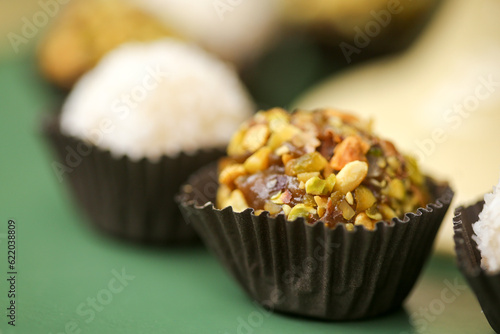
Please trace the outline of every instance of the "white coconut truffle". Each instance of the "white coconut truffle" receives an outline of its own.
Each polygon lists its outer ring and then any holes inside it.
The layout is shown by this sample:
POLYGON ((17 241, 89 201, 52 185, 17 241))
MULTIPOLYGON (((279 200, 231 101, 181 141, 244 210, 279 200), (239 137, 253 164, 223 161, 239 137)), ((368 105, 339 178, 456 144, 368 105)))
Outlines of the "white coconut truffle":
POLYGON ((485 204, 482 212, 480 213, 478 222, 473 225, 473 229, 475 234, 474 239, 476 241, 482 257, 482 267, 486 270, 492 272, 500 272, 500 183, 494 187, 493 192, 485 195, 485 204))
POLYGON ((146 0, 129 0, 143 10, 154 16, 179 33, 183 36, 194 41, 224 59, 239 64, 243 64, 258 56, 273 39, 279 27, 279 19, 280 15, 277 0, 146 0))
POLYGON ((232 68, 196 46, 170 39, 166 39, 150 43, 136 43, 126 44, 111 52, 92 70, 85 75, 76 85, 64 104, 61 119, 61 129, 63 133, 83 139, 111 152, 116 156, 126 155, 135 160, 146 157, 153 161, 165 154, 172 156, 182 151, 189 153, 199 149, 226 145, 232 135, 241 123, 253 113, 253 105, 246 91, 232 68))

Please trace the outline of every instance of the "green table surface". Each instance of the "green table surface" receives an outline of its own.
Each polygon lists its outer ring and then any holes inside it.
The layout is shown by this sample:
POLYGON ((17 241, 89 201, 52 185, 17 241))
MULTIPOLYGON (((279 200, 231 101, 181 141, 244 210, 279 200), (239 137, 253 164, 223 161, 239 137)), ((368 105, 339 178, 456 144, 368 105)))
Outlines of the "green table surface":
POLYGON ((0 263, 0 333, 246 333, 492 333, 476 299, 465 283, 452 258, 433 256, 417 285, 402 309, 395 313, 367 321, 343 323, 322 322, 274 314, 266 314, 248 298, 204 247, 156 249, 138 247, 99 235, 85 224, 85 219, 74 206, 64 183, 59 183, 51 167, 52 155, 39 131, 40 116, 56 102, 56 97, 49 87, 34 79, 34 66, 28 58, 20 58, 3 61, 0 65, 0 263), (17 266, 16 327, 7 325, 7 253, 6 238, 8 218, 17 221, 17 266), (129 276, 123 285, 113 278, 123 271, 129 276), (91 305, 93 300, 97 300, 94 310, 91 305))

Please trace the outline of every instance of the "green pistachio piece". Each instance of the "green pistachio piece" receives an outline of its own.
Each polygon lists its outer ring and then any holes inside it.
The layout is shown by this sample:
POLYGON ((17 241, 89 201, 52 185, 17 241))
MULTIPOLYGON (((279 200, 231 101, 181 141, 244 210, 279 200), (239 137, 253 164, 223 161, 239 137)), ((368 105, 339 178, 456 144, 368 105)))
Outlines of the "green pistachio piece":
POLYGON ((265 170, 269 165, 269 157, 271 153, 271 149, 265 146, 260 148, 245 161, 244 164, 245 169, 251 174, 257 173, 257 172, 265 170))
POLYGON ((315 177, 310 178, 305 184, 306 193, 312 195, 326 195, 330 192, 328 192, 327 183, 326 181, 321 179, 317 176, 313 176, 315 177))
POLYGON ((333 190, 335 186, 336 182, 336 175, 332 173, 326 178, 326 182, 328 191, 328 193, 331 193, 333 190))
POLYGON ((295 220, 300 217, 307 218, 311 215, 317 214, 316 213, 316 209, 310 206, 308 206, 304 204, 296 204, 290 211, 288 215, 287 219, 291 221, 295 220))
POLYGON ((371 207, 365 211, 366 215, 370 218, 376 221, 380 221, 383 218, 381 213, 377 210, 376 206, 373 206, 371 207))
POLYGON ((371 190, 366 187, 362 186, 358 186, 355 191, 356 207, 356 211, 361 212, 366 210, 375 204, 376 200, 376 198, 371 191, 371 190))
POLYGON ((343 214, 344 219, 349 220, 354 217, 355 213, 355 212, 349 204, 344 200, 338 204, 338 208, 342 211, 342 216, 343 214))
POLYGON ((404 200, 406 195, 406 189, 405 189, 403 181, 399 179, 394 179, 392 180, 391 180, 386 189, 388 189, 386 191, 387 195, 388 195, 395 198, 399 200, 404 200))
POLYGON ((326 159, 319 153, 315 151, 311 153, 306 154, 296 159, 289 160, 286 164, 286 174, 288 175, 295 176, 302 173, 317 172, 322 171, 326 167, 328 163, 326 159))

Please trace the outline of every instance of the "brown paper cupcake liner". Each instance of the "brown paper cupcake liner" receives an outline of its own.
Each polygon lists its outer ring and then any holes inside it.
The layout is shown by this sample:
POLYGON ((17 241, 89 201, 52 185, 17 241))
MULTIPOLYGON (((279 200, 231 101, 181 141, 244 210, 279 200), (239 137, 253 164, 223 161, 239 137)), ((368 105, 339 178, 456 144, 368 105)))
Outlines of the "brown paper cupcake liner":
POLYGON ((111 235, 139 242, 161 244, 184 243, 200 241, 191 226, 185 223, 174 198, 180 187, 195 170, 208 163, 216 160, 224 154, 224 150, 220 149, 200 150, 192 154, 181 153, 175 157, 164 156, 157 162, 152 162, 144 158, 139 161, 133 161, 126 156, 115 158, 110 151, 101 149, 76 138, 64 135, 60 130, 58 117, 53 117, 44 122, 43 130, 55 153, 56 159, 52 164, 60 181, 67 181, 78 205, 84 210, 92 224, 99 229, 111 235))
POLYGON ((473 291, 474 291, 486 317, 492 328, 498 333, 500 333, 500 273, 494 274, 490 274, 481 268, 481 255, 476 243, 472 237, 474 235, 473 224, 477 222, 479 214, 482 210, 485 202, 482 200, 471 206, 467 207, 460 207, 455 210, 454 225, 454 237, 455 241, 458 265, 462 273, 466 278, 473 291))
POLYGON ((229 207, 222 210, 214 208, 217 185, 216 167, 211 165, 194 174, 183 188, 177 200, 186 219, 190 221, 208 247, 251 297, 267 308, 281 312, 329 320, 349 320, 373 317, 400 307, 414 285, 423 266, 430 254, 434 239, 453 196, 452 190, 448 187, 429 183, 437 199, 435 203, 419 209, 416 213, 408 213, 403 220, 395 219, 390 223, 378 222, 375 230, 369 231, 359 225, 354 232, 348 232, 342 224, 332 230, 320 222, 308 225, 302 218, 290 222, 282 215, 272 219, 266 212, 256 217, 251 208, 237 214, 229 207))

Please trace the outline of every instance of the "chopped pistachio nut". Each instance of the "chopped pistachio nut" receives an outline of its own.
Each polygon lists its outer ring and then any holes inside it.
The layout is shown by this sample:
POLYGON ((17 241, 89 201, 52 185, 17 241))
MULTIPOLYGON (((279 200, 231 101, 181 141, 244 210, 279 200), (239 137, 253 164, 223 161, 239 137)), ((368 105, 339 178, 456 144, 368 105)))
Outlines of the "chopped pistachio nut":
POLYGON ((306 182, 310 179, 314 177, 319 177, 320 175, 320 173, 318 172, 311 172, 307 173, 301 173, 297 175, 297 179, 301 182, 306 182))
POLYGON ((281 198, 282 194, 283 194, 282 191, 280 191, 271 197, 271 201, 276 204, 284 204, 281 198))
POLYGON ((418 197, 414 196, 408 200, 404 206, 403 204, 403 211, 405 212, 409 212, 413 209, 409 209, 413 207, 418 207, 419 205, 418 197))
POLYGON ((274 109, 277 111, 271 111, 268 116, 269 126, 272 132, 279 132, 283 131, 283 127, 289 125, 290 117, 288 113, 286 111, 282 110, 274 109))
POLYGON ((336 183, 334 189, 340 191, 345 194, 350 191, 352 191, 359 186, 366 176, 368 171, 368 163, 361 161, 353 161, 345 165, 336 176, 336 183))
POLYGON ((410 201, 409 201, 405 203, 402 208, 403 212, 411 212, 415 206, 415 203, 414 203, 410 201))
POLYGON ((319 217, 323 217, 326 212, 326 208, 324 207, 319 207, 317 208, 317 212, 319 216, 319 217))
POLYGON ((256 124, 248 129, 245 134, 242 140, 241 146, 248 152, 254 152, 266 144, 270 133, 267 124, 256 124))
POLYGON ((317 147, 321 144, 319 140, 318 140, 314 134, 301 132, 293 137, 292 140, 292 144, 296 147, 300 148, 308 146, 313 148, 313 149, 317 147))
POLYGON ((296 159, 292 159, 287 162, 285 167, 287 175, 295 176, 302 173, 311 172, 318 172, 324 169, 328 163, 326 159, 319 153, 315 151, 311 153, 306 154, 296 159))
POLYGON ((263 110, 258 110, 260 111, 256 112, 253 118, 256 122, 263 123, 269 121, 270 114, 274 112, 271 110, 267 111, 267 112, 263 110))
POLYGON ((283 154, 282 157, 282 161, 285 166, 287 165, 287 163, 293 159, 293 155, 289 154, 283 154))
POLYGON ((387 182, 385 180, 379 181, 375 179, 370 179, 370 183, 379 188, 384 188, 387 184, 387 182))
POLYGON ((326 213, 326 211, 328 203, 328 198, 323 197, 319 196, 315 196, 314 199, 317 205, 317 212, 320 218, 321 217, 326 213))
POLYGON ((316 213, 316 209, 310 206, 308 206, 304 204, 296 204, 291 210, 288 215, 288 220, 292 221, 300 217, 307 218, 311 215, 317 214, 316 213))
POLYGON ((344 200, 343 200, 339 202, 338 206, 341 211, 344 218, 344 219, 349 220, 353 217, 354 217, 355 213, 356 213, 348 203, 344 200))
POLYGON ((390 208, 387 204, 382 204, 378 206, 380 212, 385 220, 390 220, 395 217, 397 217, 397 216, 394 210, 390 208))
POLYGON ((362 225, 366 227, 367 229, 372 230, 374 227, 374 222, 369 218, 367 214, 362 212, 363 213, 360 213, 356 216, 354 224, 357 225, 362 225))
POLYGON ((290 124, 281 124, 279 131, 275 128, 268 141, 268 146, 272 149, 276 149, 285 143, 293 139, 297 135, 301 133, 301 130, 294 126, 290 124))
POLYGON ((378 167, 382 168, 382 169, 386 167, 387 165, 387 163, 385 159, 381 158, 379 158, 378 160, 377 158, 377 163, 378 167))
POLYGON ((326 183, 328 191, 328 193, 331 193, 334 189, 334 187, 336 183, 336 175, 332 173, 326 179, 326 183))
POLYGON ((421 173, 417 163, 415 159, 413 157, 409 156, 405 156, 407 164, 407 168, 409 177, 411 181, 420 186, 424 183, 424 177, 421 173))
POLYGON ((406 195, 406 190, 402 181, 402 180, 398 179, 394 179, 392 180, 391 180, 387 187, 384 191, 387 195, 395 198, 399 200, 404 200, 406 195))
POLYGON ((383 218, 381 213, 377 210, 376 206, 372 206, 372 207, 366 210, 365 212, 368 217, 376 221, 380 221, 383 218))
POLYGON ((331 199, 333 203, 337 203, 339 201, 343 198, 343 194, 339 191, 334 191, 330 196, 331 199))
POLYGON ((397 171, 400 167, 401 165, 399 160, 394 156, 391 156, 387 157, 387 162, 390 167, 395 171, 397 171))
POLYGON ((286 122, 289 122, 290 118, 290 114, 285 110, 284 109, 279 107, 275 107, 266 111, 261 110, 256 114, 256 118, 259 114, 260 115, 269 122, 273 120, 278 119, 282 120, 286 122))
POLYGON ((317 206, 316 205, 316 201, 315 203, 314 197, 313 195, 305 194, 302 200, 303 204, 313 207, 317 206))
POLYGON ((349 231, 353 231, 355 230, 355 226, 351 223, 347 223, 346 225, 345 223, 346 230, 349 231))
POLYGON ((281 212, 282 208, 281 206, 270 201, 267 201, 264 206, 264 210, 269 212, 272 215, 279 214, 277 213, 281 212))
POLYGON ((328 118, 328 124, 335 128, 341 128, 343 126, 343 122, 342 121, 339 117, 333 116, 332 116, 328 118))
POLYGON ((288 216, 292 208, 288 205, 286 204, 282 206, 282 209, 285 215, 288 216))
POLYGON ((231 194, 231 190, 230 187, 224 184, 220 184, 216 197, 216 204, 218 208, 222 208, 225 207, 225 204, 231 194))
POLYGON ((323 171, 322 173, 324 178, 326 179, 331 175, 333 174, 333 168, 329 165, 327 165, 323 171))
POLYGON ((232 206, 234 212, 241 212, 248 208, 249 207, 242 191, 238 189, 231 191, 231 194, 224 204, 224 207, 232 206))
POLYGON ((244 138, 246 133, 247 127, 243 127, 233 135, 229 143, 227 150, 229 156, 237 156, 244 155, 246 152, 245 148, 242 145, 243 138, 244 138))
POLYGON ((278 156, 281 156, 290 152, 290 150, 288 146, 284 145, 280 146, 280 147, 276 149, 274 153, 278 156))
POLYGON ((329 192, 327 188, 327 183, 326 181, 321 179, 317 176, 315 176, 311 178, 305 183, 306 194, 317 195, 327 195, 329 192))
POLYGON ((253 174, 264 170, 268 168, 269 164, 269 156, 271 153, 271 149, 265 146, 259 149, 244 162, 244 166, 248 173, 253 174))
POLYGON ((346 200, 349 205, 353 205, 354 204, 354 200, 353 196, 351 192, 348 192, 345 197, 346 200))
POLYGON ((237 177, 242 176, 247 174, 247 171, 243 165, 239 164, 232 164, 227 166, 220 172, 219 179, 219 183, 222 184, 230 185, 237 177))
POLYGON ((356 205, 356 210, 357 212, 361 212, 366 210, 374 205, 376 201, 376 199, 371 190, 363 186, 358 186, 355 191, 356 205))
MULTIPOLYGON (((258 122, 267 122, 271 125, 273 122, 288 123, 289 123, 290 119, 290 115, 286 110, 277 107, 266 111, 262 111, 262 110, 258 112, 254 115, 254 119, 258 122)), ((271 126, 272 131, 276 131, 272 128, 271 126)))

